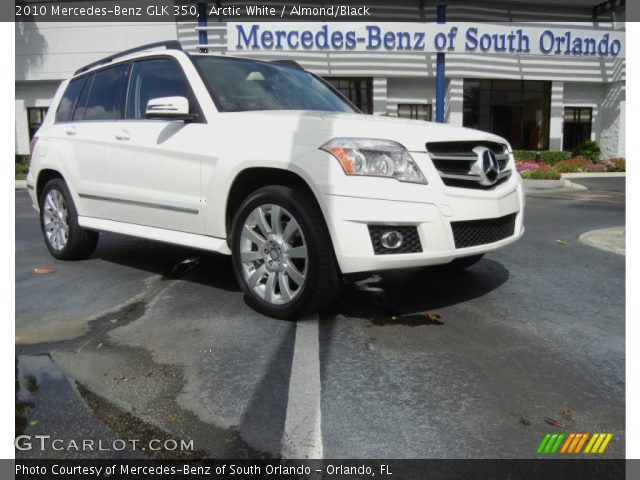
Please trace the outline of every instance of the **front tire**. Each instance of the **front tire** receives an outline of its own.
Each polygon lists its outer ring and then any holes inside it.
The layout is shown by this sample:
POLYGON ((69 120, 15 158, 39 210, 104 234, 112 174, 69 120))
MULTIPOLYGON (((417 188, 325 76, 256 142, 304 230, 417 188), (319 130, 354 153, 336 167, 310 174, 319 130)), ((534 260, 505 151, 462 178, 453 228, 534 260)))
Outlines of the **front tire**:
POLYGON ((62 179, 56 178, 46 183, 40 198, 40 222, 45 244, 52 255, 58 259, 71 260, 86 258, 94 252, 98 242, 99 234, 79 227, 77 211, 71 195, 66 184, 62 179))
POLYGON ((247 304, 259 312, 272 317, 283 319, 293 319, 322 309, 333 303, 339 295, 342 283, 329 234, 323 217, 314 199, 304 192, 285 186, 268 186, 255 191, 242 204, 233 220, 232 235, 232 248, 233 264, 237 279, 244 293, 247 304))

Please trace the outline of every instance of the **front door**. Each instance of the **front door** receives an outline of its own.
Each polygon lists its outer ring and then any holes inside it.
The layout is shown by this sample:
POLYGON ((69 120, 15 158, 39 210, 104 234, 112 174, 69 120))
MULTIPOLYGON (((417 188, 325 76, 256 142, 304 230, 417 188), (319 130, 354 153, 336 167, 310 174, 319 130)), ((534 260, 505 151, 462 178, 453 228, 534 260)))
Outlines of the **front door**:
POLYGON ((114 139, 109 154, 114 197, 120 200, 117 220, 141 225, 192 233, 203 233, 202 208, 200 185, 200 166, 203 159, 203 141, 209 142, 207 126, 201 116, 199 121, 192 122, 146 119, 145 112, 149 100, 162 97, 180 96, 188 98, 193 114, 199 110, 181 66, 172 57, 159 57, 134 62, 130 70, 124 119, 115 124, 110 133, 114 139))

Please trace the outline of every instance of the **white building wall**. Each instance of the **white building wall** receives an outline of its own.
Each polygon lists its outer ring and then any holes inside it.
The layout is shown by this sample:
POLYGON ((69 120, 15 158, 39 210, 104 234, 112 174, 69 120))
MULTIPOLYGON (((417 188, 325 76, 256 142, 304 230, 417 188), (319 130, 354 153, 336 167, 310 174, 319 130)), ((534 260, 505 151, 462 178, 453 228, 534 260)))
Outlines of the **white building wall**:
POLYGON ((25 101, 21 99, 16 98, 15 103, 15 154, 25 155, 29 154, 29 145, 28 122, 26 111, 25 101))
POLYGON ((564 107, 591 107, 593 115, 592 122, 592 139, 600 144, 604 157, 625 156, 625 85, 623 81, 610 84, 600 84, 594 85, 578 83, 565 83, 564 96, 564 107))
POLYGON ((617 151, 616 156, 626 157, 626 100, 623 99, 619 105, 619 120, 620 124, 619 127, 617 151))
POLYGON ((32 107, 48 107, 60 83, 58 80, 52 81, 16 82, 15 89, 15 115, 16 137, 15 153, 24 155, 29 154, 29 142, 28 123, 27 108, 32 107))
POLYGON ((69 76, 80 67, 114 53, 148 43, 177 39, 176 23, 130 22, 109 23, 87 22, 15 22, 16 81, 33 80, 61 80, 69 76))
POLYGON ((387 113, 387 99, 388 95, 387 90, 387 86, 388 86, 386 77, 375 77, 373 80, 373 111, 372 113, 377 115, 387 113))
POLYGON ((563 126, 563 121, 564 109, 563 100, 564 82, 560 81, 553 81, 551 87, 550 123, 549 128, 549 150, 562 150, 563 126))
POLYGON ((616 156, 625 156, 624 141, 624 133, 625 123, 624 119, 625 111, 625 86, 623 82, 619 82, 614 84, 609 84, 603 85, 602 116, 601 125, 600 144, 604 158, 616 156))
POLYGON ((585 84, 573 82, 564 82, 563 107, 588 107, 592 108, 592 130, 591 139, 597 142, 601 142, 601 131, 602 117, 601 112, 602 94, 603 84, 585 84))
POLYGON ((445 104, 445 122, 454 126, 463 126, 463 113, 464 79, 460 78, 454 78, 447 81, 447 86, 445 104))
POLYGON ((387 113, 391 115, 397 116, 398 104, 431 104, 434 117, 435 115, 435 78, 387 78, 387 113))
POLYGON ((625 77, 625 62, 624 58, 572 57, 546 57, 534 55, 519 55, 448 53, 446 57, 446 64, 447 76, 467 78, 493 78, 519 80, 537 80, 556 81, 560 72, 563 81, 572 81, 586 83, 596 83, 624 81, 625 77))

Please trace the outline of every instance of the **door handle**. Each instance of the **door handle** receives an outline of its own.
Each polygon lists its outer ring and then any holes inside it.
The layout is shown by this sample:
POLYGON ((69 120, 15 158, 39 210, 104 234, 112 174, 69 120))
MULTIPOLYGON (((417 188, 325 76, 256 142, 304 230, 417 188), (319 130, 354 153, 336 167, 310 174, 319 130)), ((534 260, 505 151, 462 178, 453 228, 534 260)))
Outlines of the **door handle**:
POLYGON ((123 130, 115 134, 115 138, 120 141, 127 141, 131 139, 129 132, 125 130, 123 130))
POLYGON ((71 136, 75 136, 77 133, 77 131, 75 127, 70 127, 65 130, 66 135, 71 136))

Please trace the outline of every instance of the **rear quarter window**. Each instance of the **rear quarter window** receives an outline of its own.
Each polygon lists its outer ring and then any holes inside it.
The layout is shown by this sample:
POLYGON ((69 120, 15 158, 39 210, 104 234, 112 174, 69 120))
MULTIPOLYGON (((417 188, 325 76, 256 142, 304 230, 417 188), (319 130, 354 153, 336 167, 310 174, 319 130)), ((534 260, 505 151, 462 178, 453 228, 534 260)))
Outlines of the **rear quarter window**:
POLYGON ((86 78, 87 79, 78 98, 72 117, 73 121, 79 121, 84 120, 85 116, 87 99, 92 86, 95 75, 93 74, 86 78))
POLYGON ((74 108, 85 81, 85 77, 81 77, 70 81, 64 93, 56 112, 55 121, 60 122, 70 121, 73 113, 74 108))

